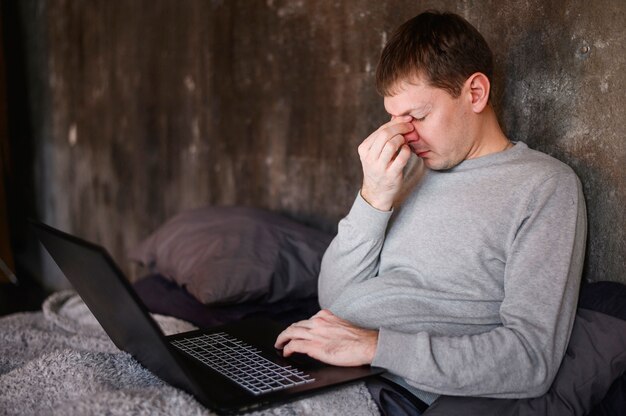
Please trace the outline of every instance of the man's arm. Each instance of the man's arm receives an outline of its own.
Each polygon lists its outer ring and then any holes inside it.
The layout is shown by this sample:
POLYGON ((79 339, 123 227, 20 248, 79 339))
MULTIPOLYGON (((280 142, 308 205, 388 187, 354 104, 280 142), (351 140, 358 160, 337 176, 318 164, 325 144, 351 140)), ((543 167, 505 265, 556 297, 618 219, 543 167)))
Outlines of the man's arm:
POLYGON ((385 212, 372 209, 359 193, 349 214, 339 222, 338 233, 327 249, 322 259, 318 283, 318 299, 322 308, 329 308, 345 289, 349 285, 375 277, 378 271, 379 257, 384 241, 385 233, 391 212, 385 212))
POLYGON ((407 164, 411 154, 403 135, 413 130, 413 126, 409 123, 411 116, 395 117, 379 128, 361 143, 358 150, 363 170, 363 185, 348 216, 339 223, 337 235, 328 248, 322 260, 318 286, 319 304, 324 308, 329 307, 348 285, 366 280, 376 275, 378 268, 378 262, 393 202, 402 185, 404 168, 407 164))
POLYGON ((411 334, 385 329, 380 330, 376 354, 373 363, 403 377, 415 387, 440 394, 510 398, 532 397, 544 394, 551 385, 566 350, 575 315, 578 291, 584 256, 586 233, 586 212, 580 184, 573 173, 555 175, 547 180, 537 191, 527 210, 528 214, 518 230, 507 261, 504 284, 505 297, 500 308, 502 326, 482 334, 452 337, 432 335, 425 332, 411 334))
MULTIPOLYGON (((501 305, 500 314, 503 326, 481 334, 460 336, 433 335, 426 332, 406 333, 382 328, 377 335, 377 348, 371 364, 385 368, 404 378, 415 387, 439 394, 515 398, 539 396, 547 390, 553 381, 567 346, 575 312, 586 238, 586 213, 580 184, 574 174, 555 176, 546 181, 529 205, 528 214, 521 225, 510 249, 510 254, 505 273, 505 298, 501 305)), ((367 356, 373 337, 355 330, 359 340, 328 337, 334 330, 332 320, 312 331, 307 323, 295 332, 286 332, 281 336, 279 346, 285 346, 288 353, 301 352, 338 365, 351 365, 344 354, 335 354, 337 344, 348 345, 361 357, 367 356), (291 340, 299 341, 290 347, 291 340)))

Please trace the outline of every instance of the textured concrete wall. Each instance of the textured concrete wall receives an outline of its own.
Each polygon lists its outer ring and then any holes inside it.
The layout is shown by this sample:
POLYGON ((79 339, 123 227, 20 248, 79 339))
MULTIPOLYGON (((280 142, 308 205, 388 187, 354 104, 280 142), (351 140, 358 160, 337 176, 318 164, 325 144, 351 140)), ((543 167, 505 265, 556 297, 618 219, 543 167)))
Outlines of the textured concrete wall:
MULTIPOLYGON (((590 224, 586 277, 592 280, 626 280, 626 127, 624 87, 626 74, 625 1, 619 0, 596 1, 417 1, 200 1, 138 0, 125 2, 95 1, 30 0, 19 2, 28 58, 28 74, 35 145, 37 198, 42 219, 105 245, 125 267, 125 252, 167 218, 183 209, 209 204, 244 204, 268 208, 331 231, 348 209, 359 187, 361 174, 356 148, 359 142, 388 118, 372 84, 379 54, 390 32, 405 20, 428 8, 452 10, 464 16, 483 33, 497 56, 494 100, 508 135, 569 163, 581 177, 587 198, 590 224)), ((63 286, 56 277, 48 277, 48 286, 63 286)))

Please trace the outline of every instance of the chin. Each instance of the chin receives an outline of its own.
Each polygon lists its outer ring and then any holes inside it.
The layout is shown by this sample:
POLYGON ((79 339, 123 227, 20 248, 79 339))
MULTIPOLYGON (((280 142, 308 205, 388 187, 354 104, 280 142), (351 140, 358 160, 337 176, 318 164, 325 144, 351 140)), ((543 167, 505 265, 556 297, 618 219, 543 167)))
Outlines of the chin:
POLYGON ((437 161, 432 159, 424 158, 423 157, 423 162, 427 168, 431 170, 438 171, 443 171, 451 169, 458 165, 460 163, 456 163, 449 161, 437 161))

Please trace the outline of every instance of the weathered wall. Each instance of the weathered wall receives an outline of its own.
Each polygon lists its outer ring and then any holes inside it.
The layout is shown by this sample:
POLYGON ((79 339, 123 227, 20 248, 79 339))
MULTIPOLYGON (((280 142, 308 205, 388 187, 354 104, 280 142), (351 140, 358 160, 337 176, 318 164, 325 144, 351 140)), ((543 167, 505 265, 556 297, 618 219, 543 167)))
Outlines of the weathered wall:
MULTIPOLYGON (((199 1, 139 0, 124 2, 94 1, 22 0, 20 9, 27 49, 31 107, 36 145, 37 198, 42 219, 105 245, 119 262, 126 265, 124 253, 168 217, 183 209, 209 204, 244 204, 270 208, 330 231, 347 211, 358 189, 361 175, 356 149, 358 143, 387 118, 373 85, 376 60, 390 32, 401 22, 428 8, 448 9, 464 16, 484 34, 496 55, 495 102, 508 135, 570 163, 582 179, 588 204, 590 229, 586 275, 590 280, 626 280, 626 127, 624 87, 626 74, 625 3, 621 0, 596 1, 420 1, 199 1)), ((64 283, 51 274, 47 284, 56 288, 64 283)))

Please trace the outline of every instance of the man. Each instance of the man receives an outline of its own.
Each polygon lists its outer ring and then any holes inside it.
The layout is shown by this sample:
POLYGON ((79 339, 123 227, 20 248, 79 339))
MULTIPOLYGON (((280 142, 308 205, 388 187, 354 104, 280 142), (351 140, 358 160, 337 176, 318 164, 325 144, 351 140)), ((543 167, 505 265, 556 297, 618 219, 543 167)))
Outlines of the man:
POLYGON ((459 15, 427 11, 402 25, 384 48, 377 71, 377 85, 391 119, 363 141, 358 150, 364 175, 361 189, 349 214, 340 222, 338 232, 323 258, 319 283, 319 301, 324 310, 310 319, 288 327, 275 342, 285 355, 299 352, 336 365, 370 364, 388 369, 388 377, 429 405, 440 394, 505 398, 535 397, 547 392, 563 358, 573 323, 585 249, 586 213, 580 182, 570 167, 519 142, 511 143, 501 129, 489 100, 493 55, 480 33, 459 15))

